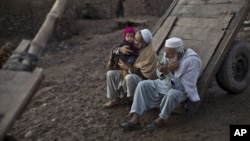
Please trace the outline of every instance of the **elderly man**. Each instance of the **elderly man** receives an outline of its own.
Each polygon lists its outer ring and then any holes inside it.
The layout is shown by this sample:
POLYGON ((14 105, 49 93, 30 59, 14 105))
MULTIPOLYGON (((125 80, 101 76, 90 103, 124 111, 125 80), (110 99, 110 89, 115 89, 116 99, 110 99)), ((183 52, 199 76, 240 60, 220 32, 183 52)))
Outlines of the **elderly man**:
POLYGON ((165 59, 165 63, 158 64, 159 75, 159 79, 153 80, 146 80, 139 83, 135 91, 133 103, 130 112, 132 114, 132 118, 130 121, 120 124, 121 128, 135 128, 140 127, 140 118, 145 111, 154 107, 160 103, 160 109, 161 111, 158 118, 153 122, 144 128, 149 131, 152 131, 162 126, 165 120, 169 117, 171 113, 178 104, 188 99, 189 100, 195 102, 199 101, 200 99, 197 89, 196 84, 201 70, 202 64, 201 60, 198 54, 193 50, 189 48, 185 50, 181 39, 174 37, 173 38, 167 39, 165 43, 165 52, 163 58, 163 62, 165 59), (162 80, 162 76, 168 77, 170 72, 173 72, 174 77, 179 79, 184 89, 173 87, 169 88, 164 78, 162 80))
MULTIPOLYGON (((125 94, 126 93, 128 98, 132 98, 137 85, 140 81, 148 79, 156 79, 157 77, 156 73, 157 61, 157 55, 151 44, 152 37, 152 33, 147 29, 143 29, 141 30, 135 34, 135 45, 139 50, 139 56, 137 57, 135 62, 132 67, 129 67, 125 64, 121 62, 118 63, 119 67, 120 70, 109 70, 106 75, 107 79, 107 97, 111 100, 105 104, 104 104, 103 108, 109 108, 117 105, 120 104, 121 99, 120 98, 120 92, 122 88, 125 94), (123 80, 121 72, 121 70, 128 70, 129 74, 125 76, 124 80, 123 80)), ((115 54, 128 54, 133 51, 131 51, 128 46, 124 46, 122 47, 118 47, 114 49, 113 49, 112 53, 115 54)))

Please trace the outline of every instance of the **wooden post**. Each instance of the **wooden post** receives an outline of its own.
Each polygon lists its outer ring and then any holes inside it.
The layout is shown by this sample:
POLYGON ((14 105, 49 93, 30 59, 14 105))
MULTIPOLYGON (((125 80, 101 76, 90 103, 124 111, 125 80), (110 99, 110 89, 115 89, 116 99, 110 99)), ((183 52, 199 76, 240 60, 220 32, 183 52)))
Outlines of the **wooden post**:
POLYGON ((35 54, 33 55, 39 56, 42 50, 45 46, 52 32, 56 22, 57 19, 61 17, 65 8, 67 4, 68 0, 57 0, 48 14, 45 21, 39 31, 36 35, 34 39, 32 40, 31 45, 28 51, 28 53, 35 54))

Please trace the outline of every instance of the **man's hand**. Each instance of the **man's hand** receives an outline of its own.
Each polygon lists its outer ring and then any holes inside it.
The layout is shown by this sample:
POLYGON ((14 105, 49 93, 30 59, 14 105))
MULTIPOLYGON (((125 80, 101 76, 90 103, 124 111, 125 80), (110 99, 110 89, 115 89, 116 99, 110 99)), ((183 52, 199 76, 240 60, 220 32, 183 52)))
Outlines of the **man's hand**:
POLYGON ((132 51, 132 50, 129 49, 129 46, 125 45, 119 48, 119 52, 123 54, 128 55, 133 52, 132 51))
POLYGON ((129 68, 125 63, 119 60, 118 63, 119 67, 123 70, 128 70, 129 68))
POLYGON ((157 63, 157 68, 161 73, 162 68, 164 67, 162 63, 161 65, 158 61, 157 63))
POLYGON ((168 74, 170 72, 168 71, 173 71, 177 69, 178 69, 179 65, 179 62, 175 61, 176 62, 172 62, 167 65, 160 64, 158 63, 157 67, 159 71, 165 74, 168 74))
POLYGON ((174 61, 174 62, 169 63, 167 67, 168 67, 169 71, 173 71, 177 70, 179 66, 179 62, 178 61, 174 61))
POLYGON ((165 66, 162 64, 158 63, 157 66, 158 70, 163 73, 166 74, 170 73, 169 72, 169 70, 167 66, 165 64, 165 66))

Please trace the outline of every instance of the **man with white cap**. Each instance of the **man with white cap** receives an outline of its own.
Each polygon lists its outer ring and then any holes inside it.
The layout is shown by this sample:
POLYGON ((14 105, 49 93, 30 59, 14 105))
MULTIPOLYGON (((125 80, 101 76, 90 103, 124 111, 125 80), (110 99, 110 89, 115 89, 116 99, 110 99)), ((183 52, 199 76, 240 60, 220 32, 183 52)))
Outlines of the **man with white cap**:
MULTIPOLYGON (((157 55, 151 43, 152 37, 152 33, 147 29, 142 29, 135 34, 135 45, 139 50, 139 54, 135 62, 132 67, 128 67, 125 63, 120 62, 118 63, 119 67, 120 70, 109 70, 106 75, 107 79, 107 95, 108 99, 111 99, 105 104, 104 104, 103 108, 110 108, 119 104, 120 104, 121 99, 120 98, 120 92, 122 88, 124 92, 128 98, 132 99, 137 85, 140 81, 148 79, 156 79, 157 77, 156 73, 157 63, 157 55), (129 74, 125 76, 124 80, 122 79, 121 70, 128 70, 129 74)), ((130 49, 129 51, 129 46, 124 46, 122 47, 118 47, 114 49, 112 53, 118 55, 121 53, 124 54, 128 54, 132 51, 130 49)))
POLYGON ((202 64, 201 60, 198 54, 193 50, 189 48, 184 50, 183 41, 179 38, 173 37, 166 40, 165 45, 164 55, 161 61, 157 66, 158 70, 158 79, 154 80, 149 80, 141 81, 138 85, 135 91, 133 102, 130 112, 132 114, 132 118, 127 122, 120 124, 121 128, 135 128, 140 127, 140 118, 145 111, 154 107, 160 104, 160 113, 158 118, 153 122, 144 128, 148 131, 152 131, 162 126, 165 120, 167 119, 178 104, 184 101, 189 100, 193 102, 196 102, 200 100, 196 85, 201 70, 202 64), (171 78, 173 85, 176 85, 176 87, 168 87, 166 79, 173 71, 175 79, 171 78))

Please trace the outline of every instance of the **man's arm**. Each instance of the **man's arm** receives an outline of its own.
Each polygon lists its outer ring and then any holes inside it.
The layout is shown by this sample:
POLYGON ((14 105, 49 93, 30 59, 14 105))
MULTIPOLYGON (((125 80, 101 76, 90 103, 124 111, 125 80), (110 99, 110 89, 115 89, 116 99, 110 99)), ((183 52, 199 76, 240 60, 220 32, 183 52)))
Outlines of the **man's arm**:
POLYGON ((119 47, 115 47, 112 51, 112 54, 115 55, 119 55, 119 47))
POLYGON ((141 77, 142 79, 146 79, 141 72, 140 69, 136 68, 132 66, 130 67, 126 64, 121 61, 118 62, 119 67, 123 70, 127 70, 130 74, 135 74, 141 77))
POLYGON ((129 73, 138 75, 139 76, 143 79, 147 79, 148 78, 144 77, 139 68, 131 67, 129 69, 129 73))
POLYGON ((194 57, 189 57, 188 59, 184 60, 180 66, 179 71, 175 73, 175 76, 179 78, 181 78, 183 86, 185 87, 185 91, 187 92, 188 96, 191 101, 198 101, 200 100, 199 95, 197 89, 197 83, 200 73, 200 72, 202 65, 201 60, 198 59, 200 58, 194 57))
POLYGON ((112 51, 112 54, 117 55, 121 54, 119 53, 126 55, 130 55, 128 54, 132 53, 132 50, 130 50, 128 45, 124 45, 120 47, 117 45, 117 47, 114 47, 112 51))

